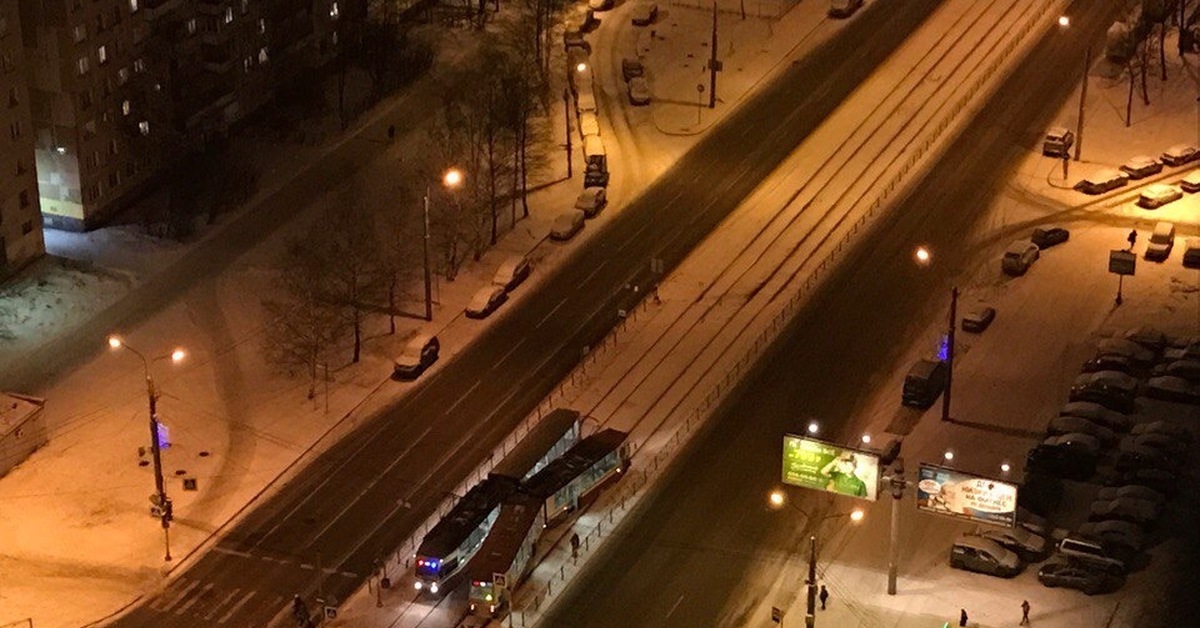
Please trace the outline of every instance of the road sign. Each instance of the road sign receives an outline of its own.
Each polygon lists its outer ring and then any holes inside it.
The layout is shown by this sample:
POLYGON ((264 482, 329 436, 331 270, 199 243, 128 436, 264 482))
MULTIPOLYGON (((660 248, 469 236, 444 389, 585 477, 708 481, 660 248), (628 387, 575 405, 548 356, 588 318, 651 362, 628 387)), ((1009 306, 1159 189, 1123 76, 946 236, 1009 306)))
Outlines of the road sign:
POLYGON ((1130 251, 1122 250, 1110 250, 1109 267, 1109 272, 1114 274, 1123 275, 1134 275, 1136 267, 1136 255, 1130 251))

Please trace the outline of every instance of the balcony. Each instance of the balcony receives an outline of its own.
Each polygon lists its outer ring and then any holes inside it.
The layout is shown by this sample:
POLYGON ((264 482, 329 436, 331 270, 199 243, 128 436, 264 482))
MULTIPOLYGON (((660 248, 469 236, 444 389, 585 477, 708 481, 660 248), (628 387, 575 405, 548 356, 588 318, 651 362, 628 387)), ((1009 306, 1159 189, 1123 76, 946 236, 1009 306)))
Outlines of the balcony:
POLYGON ((182 0, 142 0, 142 10, 146 20, 156 20, 177 10, 182 4, 182 0))
POLYGON ((210 29, 205 29, 201 34, 201 40, 205 45, 210 46, 222 47, 229 41, 233 34, 234 29, 232 24, 213 24, 210 29))
POLYGON ((237 59, 224 46, 213 46, 205 45, 202 53, 202 57, 204 68, 209 72, 216 74, 224 74, 233 68, 237 59))

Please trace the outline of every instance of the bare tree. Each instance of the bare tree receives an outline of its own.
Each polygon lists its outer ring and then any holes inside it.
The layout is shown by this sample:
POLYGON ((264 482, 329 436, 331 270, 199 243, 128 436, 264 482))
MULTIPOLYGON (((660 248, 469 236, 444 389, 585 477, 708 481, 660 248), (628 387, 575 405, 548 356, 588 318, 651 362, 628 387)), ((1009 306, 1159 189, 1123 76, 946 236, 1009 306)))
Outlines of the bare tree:
POLYGON ((301 244, 292 242, 282 260, 281 270, 277 283, 280 295, 263 301, 269 322, 263 340, 263 347, 267 360, 280 371, 292 375, 298 370, 306 374, 309 380, 308 399, 314 398, 318 371, 342 336, 343 329, 337 312, 324 301, 319 285, 323 271, 318 260, 301 244))
MULTIPOLYGON (((400 312, 398 301, 407 298, 405 287, 415 281, 422 267, 422 228, 418 221, 420 213, 396 210, 381 212, 378 223, 381 247, 381 263, 387 278, 387 305, 389 317, 389 334, 396 334, 396 317, 400 312)), ((397 207, 414 207, 422 200, 403 187, 393 190, 381 190, 383 198, 398 198, 397 207)))

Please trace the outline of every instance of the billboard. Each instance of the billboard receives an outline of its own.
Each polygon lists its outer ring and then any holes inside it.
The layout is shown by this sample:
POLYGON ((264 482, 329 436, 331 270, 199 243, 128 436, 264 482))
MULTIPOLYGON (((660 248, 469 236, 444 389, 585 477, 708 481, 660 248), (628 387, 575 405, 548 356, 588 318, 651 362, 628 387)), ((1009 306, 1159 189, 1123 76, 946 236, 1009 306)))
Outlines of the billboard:
POLYGON ((784 436, 783 457, 783 483, 869 500, 876 501, 879 481, 879 459, 877 454, 857 450, 806 437, 788 434, 784 436))
POLYGON ((1016 521, 1017 489, 1016 485, 921 462, 917 485, 917 503, 920 510, 981 523, 1013 527, 1016 521))

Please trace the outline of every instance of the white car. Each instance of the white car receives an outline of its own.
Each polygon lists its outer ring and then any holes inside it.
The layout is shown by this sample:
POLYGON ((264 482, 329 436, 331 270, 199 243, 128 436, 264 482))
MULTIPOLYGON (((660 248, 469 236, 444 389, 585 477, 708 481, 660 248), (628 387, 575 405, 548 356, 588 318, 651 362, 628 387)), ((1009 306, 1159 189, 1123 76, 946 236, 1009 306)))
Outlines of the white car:
POLYGON ((582 92, 577 95, 576 102, 576 108, 578 113, 590 112, 594 113, 598 110, 594 93, 590 92, 582 92))
POLYGON ((1072 433, 1079 433, 1091 435, 1099 439, 1104 446, 1110 446, 1116 442, 1116 433, 1112 430, 1082 417, 1066 416, 1059 416, 1051 419, 1047 429, 1048 435, 1054 436, 1072 433))
POLYGON ((502 287, 506 292, 510 292, 526 279, 531 271, 531 264, 524 255, 511 256, 501 263, 493 277, 493 285, 502 287))
POLYGON ((613 5, 613 0, 588 0, 588 7, 594 11, 606 11, 612 9, 613 5))
POLYGON ((1192 434, 1184 427, 1176 423, 1162 420, 1139 424, 1133 427, 1130 434, 1135 436, 1154 433, 1164 434, 1178 440, 1189 443, 1193 440, 1192 434))
POLYGON ((1067 157, 1074 142, 1074 137, 1072 132, 1064 127, 1052 127, 1047 132, 1043 140, 1043 155, 1054 157, 1067 157))
POLYGON ((628 95, 631 104, 637 106, 648 105, 651 100, 651 94, 646 80, 644 76, 640 76, 631 78, 628 84, 628 95))
POLYGON ((1064 448, 1077 450, 1093 456, 1098 455, 1102 448, 1100 440, 1096 437, 1088 434, 1074 432, 1061 435, 1048 437, 1043 442, 1044 446, 1056 448, 1064 448))
POLYGON ((1144 155, 1139 155, 1131 158, 1121 166, 1121 170, 1128 174, 1132 179, 1141 179, 1161 172, 1163 167, 1162 163, 1152 157, 1144 155))
POLYGON ((1138 485, 1127 485, 1116 487, 1105 487, 1100 489, 1098 496, 1098 500, 1111 500, 1123 497, 1137 499, 1153 503, 1160 508, 1166 504, 1166 496, 1162 493, 1155 490, 1149 487, 1138 485))
POLYGON ((475 294, 465 310, 466 315, 470 318, 485 318, 507 300, 507 294, 503 286, 492 285, 480 289, 475 294))
POLYGON ((658 14, 658 8, 656 3, 642 3, 635 7, 632 13, 631 21, 634 26, 646 26, 651 24, 657 20, 658 14))
POLYGON ((1200 158, 1200 151, 1195 146, 1187 144, 1180 144, 1169 147, 1161 156, 1161 161, 1165 164, 1173 167, 1182 165, 1200 158))
POLYGON ((574 205, 575 209, 583 211, 586 217, 591 218, 598 214, 600 210, 606 206, 606 188, 594 186, 592 187, 587 187, 581 192, 574 205))
POLYGON ((1156 209, 1180 199, 1183 194, 1179 189, 1171 185, 1165 184, 1152 184, 1143 189, 1138 199, 1137 204, 1141 207, 1148 209, 1156 209))
POLYGON ((1085 401, 1077 401, 1065 404, 1060 410, 1060 416, 1073 416, 1082 417, 1118 432, 1129 432, 1131 423, 1130 419, 1123 414, 1109 409, 1098 403, 1085 401))
POLYGON ((437 360, 439 355, 440 345, 437 337, 430 334, 418 334, 407 343, 403 352, 393 360, 395 379, 408 380, 415 379, 437 360))
POLYGON ((572 209, 561 214, 555 219, 550 232, 551 239, 562 241, 569 240, 583 228, 585 219, 585 215, 583 211, 572 209))
POLYGON ((1102 194, 1127 184, 1130 177, 1125 173, 1120 171, 1109 169, 1104 169, 1087 176, 1075 185, 1075 189, 1084 193, 1092 195, 1102 194))
POLYGON ((585 137, 591 135, 600 136, 600 127, 597 116, 595 112, 581 112, 579 116, 580 134, 585 137))
POLYGON ((1200 192, 1200 168, 1191 172, 1180 181, 1180 187, 1185 191, 1191 193, 1200 192))
POLYGON ((1004 273, 1014 276, 1024 275, 1032 263, 1039 258, 1039 248, 1028 239, 1013 241, 1007 248, 1002 258, 1002 269, 1004 273))

